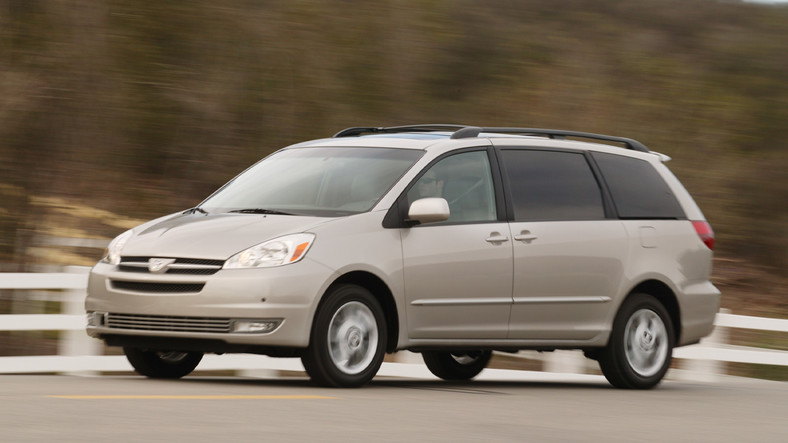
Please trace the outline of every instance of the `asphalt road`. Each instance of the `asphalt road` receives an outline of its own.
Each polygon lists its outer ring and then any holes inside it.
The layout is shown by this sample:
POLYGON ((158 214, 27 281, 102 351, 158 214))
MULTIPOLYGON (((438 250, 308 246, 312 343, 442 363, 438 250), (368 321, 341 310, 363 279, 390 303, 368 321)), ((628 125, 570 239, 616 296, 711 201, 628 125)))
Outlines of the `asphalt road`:
POLYGON ((485 377, 470 383, 449 383, 430 379, 377 377, 371 385, 358 389, 326 389, 312 386, 305 377, 252 378, 193 375, 176 381, 150 380, 135 376, 111 376, 89 377, 42 375, 0 375, 0 442, 132 442, 399 441, 550 441, 769 442, 788 441, 788 383, 735 379, 706 383, 668 380, 652 391, 624 391, 611 388, 601 377, 587 376, 582 379, 556 376, 548 380, 526 373, 511 380, 485 377))

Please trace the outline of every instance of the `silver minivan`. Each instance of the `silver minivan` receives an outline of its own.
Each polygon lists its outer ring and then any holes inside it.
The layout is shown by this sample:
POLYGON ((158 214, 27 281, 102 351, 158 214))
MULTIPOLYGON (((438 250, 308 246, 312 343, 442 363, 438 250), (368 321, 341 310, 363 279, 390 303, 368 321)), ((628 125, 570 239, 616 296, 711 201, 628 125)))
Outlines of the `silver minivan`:
POLYGON ((587 357, 597 360, 604 375, 615 387, 644 389, 657 385, 669 368, 673 347, 695 343, 711 332, 721 293, 709 282, 714 236, 700 209, 664 163, 670 159, 631 139, 570 131, 523 128, 486 128, 452 125, 418 125, 380 128, 349 128, 331 137, 293 145, 273 153, 247 169, 194 208, 147 222, 116 237, 90 274, 87 300, 88 334, 122 349, 137 373, 154 378, 179 378, 195 370, 204 353, 251 353, 300 358, 310 378, 323 386, 360 387, 374 378, 386 353, 407 350, 421 353, 429 371, 446 380, 473 379, 487 364, 493 351, 582 349, 587 357))

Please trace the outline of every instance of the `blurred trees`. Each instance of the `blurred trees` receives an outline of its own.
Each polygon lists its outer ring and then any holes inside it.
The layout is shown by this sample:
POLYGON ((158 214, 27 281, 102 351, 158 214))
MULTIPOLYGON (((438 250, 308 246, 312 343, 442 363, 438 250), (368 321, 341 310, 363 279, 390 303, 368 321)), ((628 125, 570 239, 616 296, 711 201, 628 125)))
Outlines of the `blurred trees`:
POLYGON ((0 262, 23 263, 21 252, 36 228, 39 207, 30 204, 33 196, 63 196, 142 219, 190 207, 256 159, 291 142, 329 135, 347 126, 446 122, 484 125, 557 127, 634 137, 675 159, 670 165, 696 198, 716 230, 720 253, 747 257, 784 274, 787 266, 788 136, 788 8, 708 0, 556 0, 489 0, 288 1, 198 0, 166 2, 147 0, 6 0, 0 3, 0 262))

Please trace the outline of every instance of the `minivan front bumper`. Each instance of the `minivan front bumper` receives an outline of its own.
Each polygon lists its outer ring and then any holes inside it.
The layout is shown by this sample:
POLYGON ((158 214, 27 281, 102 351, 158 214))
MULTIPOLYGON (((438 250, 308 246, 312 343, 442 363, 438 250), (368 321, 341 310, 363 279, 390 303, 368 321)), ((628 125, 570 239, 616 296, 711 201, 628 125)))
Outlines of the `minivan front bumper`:
POLYGON ((109 345, 131 346, 135 343, 182 343, 189 346, 189 350, 211 352, 240 352, 249 347, 266 346, 303 348, 309 345, 309 326, 316 307, 316 300, 331 276, 331 270, 313 261, 306 259, 298 263, 274 268, 246 269, 222 269, 212 275, 179 275, 127 272, 120 271, 117 266, 99 262, 92 270, 89 277, 86 310, 88 314, 87 335, 106 340, 109 345))

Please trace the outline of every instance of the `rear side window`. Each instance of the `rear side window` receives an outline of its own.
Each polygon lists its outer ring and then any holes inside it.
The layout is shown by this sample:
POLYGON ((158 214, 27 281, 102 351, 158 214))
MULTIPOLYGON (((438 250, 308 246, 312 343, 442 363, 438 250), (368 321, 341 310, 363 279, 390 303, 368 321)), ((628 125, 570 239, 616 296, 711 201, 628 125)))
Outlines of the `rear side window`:
POLYGON ((592 154, 602 173, 612 196, 620 218, 627 219, 681 219, 686 218, 684 213, 676 198, 654 167, 647 161, 634 158, 604 153, 594 152, 592 154))
POLYGON ((580 220, 596 220, 605 218, 603 202, 599 185, 584 155, 579 153, 558 151, 536 150, 502 150, 502 156, 510 189, 515 221, 580 220))

